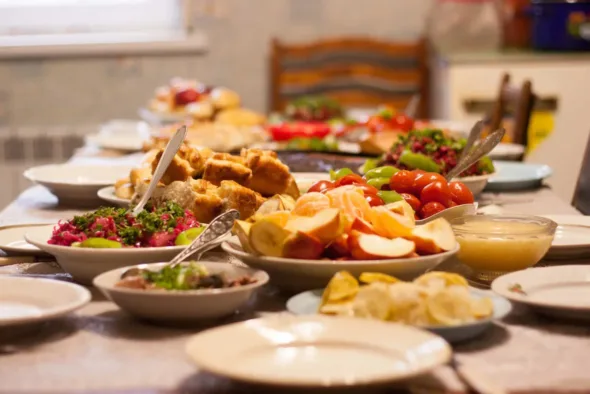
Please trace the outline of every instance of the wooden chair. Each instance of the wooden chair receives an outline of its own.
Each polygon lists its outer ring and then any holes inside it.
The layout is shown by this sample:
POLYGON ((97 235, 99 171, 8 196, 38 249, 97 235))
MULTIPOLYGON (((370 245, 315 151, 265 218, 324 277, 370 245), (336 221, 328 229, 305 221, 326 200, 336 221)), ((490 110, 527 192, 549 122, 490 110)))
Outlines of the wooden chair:
POLYGON ((510 75, 506 73, 503 75, 496 100, 490 118, 490 122, 489 126, 490 130, 494 130, 502 126, 503 120, 507 114, 513 114, 513 125, 510 132, 511 142, 528 146, 528 128, 530 123, 531 115, 537 97, 533 92, 531 80, 525 80, 520 88, 510 84, 510 75))
POLYGON ((572 201, 572 206, 585 215, 590 215, 590 135, 589 135, 581 167, 572 201))
POLYGON ((427 119, 429 98, 427 47, 424 40, 414 43, 388 43, 369 38, 340 38, 299 45, 287 45, 276 39, 272 40, 270 63, 270 110, 275 111, 282 111, 290 100, 307 95, 323 95, 336 99, 345 107, 368 108, 382 105, 389 105, 399 109, 405 107, 413 95, 421 94, 416 116, 427 119))

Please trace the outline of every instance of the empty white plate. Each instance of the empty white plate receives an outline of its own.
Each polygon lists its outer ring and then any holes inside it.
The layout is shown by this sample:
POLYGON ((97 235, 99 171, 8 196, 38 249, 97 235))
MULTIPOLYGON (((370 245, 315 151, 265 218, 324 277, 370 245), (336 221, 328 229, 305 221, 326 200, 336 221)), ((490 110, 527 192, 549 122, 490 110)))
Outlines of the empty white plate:
POLYGON ((590 256, 590 217, 581 215, 543 215, 559 224, 551 247, 544 259, 573 259, 590 256))
POLYGON ((132 167, 128 166, 85 165, 65 163, 40 166, 31 168, 24 172, 24 176, 31 181, 44 186, 63 203, 69 203, 75 205, 100 202, 97 196, 98 189, 114 184, 119 179, 127 175, 132 167))
POLYGON ((107 186, 109 187, 102 188, 98 190, 97 194, 99 198, 110 203, 111 205, 119 207, 124 207, 126 208, 130 206, 131 200, 126 199, 119 197, 115 194, 115 186, 107 186))
POLYGON ((312 387, 340 387, 392 382, 425 373, 449 361, 452 353, 450 346, 441 338, 428 332, 407 326, 365 319, 318 316, 293 316, 281 314, 224 326, 204 331, 195 335, 189 341, 185 350, 199 369, 240 381, 285 386, 312 387))
POLYGON ((75 284, 51 279, 31 278, 12 276, 0 276, 0 327, 6 326, 39 322, 61 317, 87 304, 92 299, 89 291, 83 287, 75 284))
POLYGON ((39 255, 45 255, 47 254, 35 246, 29 243, 24 239, 24 235, 35 227, 45 227, 50 223, 45 223, 43 224, 32 224, 8 226, 0 228, 0 250, 11 253, 39 255))
POLYGON ((539 312, 557 317, 586 320, 590 320, 590 266, 582 265, 566 265, 560 266, 532 268, 504 275, 493 281, 491 287, 493 291, 515 303, 524 304, 539 312))
POLYGON ((553 172, 548 165, 517 162, 503 161, 494 161, 495 172, 489 179, 485 189, 487 191, 508 191, 532 189, 541 187, 543 180, 551 176, 553 172))

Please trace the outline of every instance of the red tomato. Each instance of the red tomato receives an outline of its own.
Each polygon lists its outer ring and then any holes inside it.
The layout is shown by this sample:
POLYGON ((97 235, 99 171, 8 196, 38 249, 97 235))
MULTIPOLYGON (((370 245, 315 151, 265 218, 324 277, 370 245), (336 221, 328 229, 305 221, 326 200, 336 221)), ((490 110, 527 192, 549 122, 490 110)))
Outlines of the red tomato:
POLYGON ((384 205, 384 202, 381 198, 376 195, 369 194, 371 195, 365 195, 365 198, 371 207, 384 205))
POLYGON ((269 126, 269 131, 274 141, 286 141, 297 137, 310 138, 312 137, 323 138, 331 132, 330 126, 326 123, 316 122, 294 122, 290 123, 282 123, 269 126))
POLYGON ((420 199, 422 204, 426 204, 430 202, 437 202, 447 207, 448 207, 451 201, 452 201, 450 188, 446 182, 436 181, 425 186, 422 191, 420 195, 420 199))
POLYGON ((308 191, 309 192, 320 192, 322 193, 335 188, 335 186, 333 182, 325 180, 324 180, 317 182, 313 185, 312 185, 308 191))
POLYGON ((424 187, 433 182, 437 181, 446 182, 445 178, 441 175, 437 173, 425 172, 417 173, 415 179, 413 186, 413 194, 420 195, 424 187))
POLYGON ((422 206, 420 213, 420 214, 423 220, 429 217, 446 209, 444 205, 443 205, 438 202, 428 202, 422 206))
POLYGON ((451 200, 448 206, 448 208, 450 208, 459 205, 456 203, 452 200, 451 200))
POLYGON ((466 204, 470 204, 474 202, 474 196, 470 190, 467 186, 460 182, 450 182, 448 185, 450 189, 451 195, 452 200, 458 205, 466 204))
POLYGON ((392 120, 391 123, 394 124, 397 129, 408 132, 412 130, 414 126, 414 120, 411 118, 407 116, 402 113, 398 113, 392 120))
POLYGON ((348 185, 363 185, 367 182, 360 175, 354 174, 349 174, 339 179, 335 182, 335 186, 338 187, 348 185))
POLYGON ((200 94, 193 88, 188 88, 178 91, 175 95, 175 104, 178 106, 184 106, 190 103, 195 102, 199 100, 200 94))
POLYGON ((407 193, 401 193, 401 197, 410 205, 415 212, 419 212, 420 209, 422 204, 421 203, 417 196, 407 193))
POLYGON ((389 186, 390 184, 390 189, 395 191, 399 193, 412 193, 413 189, 413 185, 415 178, 416 174, 406 170, 401 170, 394 174, 390 179, 389 186))
POLYGON ((356 184, 355 186, 360 189, 363 190, 364 195, 366 196, 370 195, 374 195, 376 196, 379 190, 376 188, 370 185, 364 184, 356 184))

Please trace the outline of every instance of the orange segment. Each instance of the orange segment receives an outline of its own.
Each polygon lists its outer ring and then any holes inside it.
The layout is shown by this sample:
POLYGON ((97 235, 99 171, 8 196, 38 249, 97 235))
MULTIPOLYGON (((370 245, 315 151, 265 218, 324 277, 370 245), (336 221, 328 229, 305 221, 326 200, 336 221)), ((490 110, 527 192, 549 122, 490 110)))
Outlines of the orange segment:
POLYGON ((364 195, 361 189, 353 188, 342 192, 334 193, 326 193, 330 199, 332 208, 339 208, 346 217, 351 226, 356 216, 367 220, 371 217, 371 207, 364 197, 364 195))
POLYGON ((301 216, 313 216, 322 210, 332 207, 331 206, 329 197, 321 193, 314 192, 304 194, 296 201, 295 206, 292 212, 294 215, 301 216))
POLYGON ((390 211, 384 206, 380 206, 371 208, 371 221, 377 234, 387 238, 404 237, 410 237, 412 234, 412 229, 414 228, 414 224, 411 220, 404 216, 390 211))

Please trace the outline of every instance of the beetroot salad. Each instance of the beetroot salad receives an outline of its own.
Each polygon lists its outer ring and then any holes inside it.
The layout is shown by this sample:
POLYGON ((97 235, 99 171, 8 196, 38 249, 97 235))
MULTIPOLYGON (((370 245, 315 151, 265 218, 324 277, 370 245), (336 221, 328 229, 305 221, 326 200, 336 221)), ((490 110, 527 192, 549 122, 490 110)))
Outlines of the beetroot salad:
POLYGON ((190 211, 183 210, 176 202, 168 202, 157 208, 148 206, 134 218, 131 214, 131 210, 123 208, 102 207, 95 211, 79 216, 67 221, 60 221, 54 228, 49 244, 64 246, 76 246, 85 241, 99 239, 107 240, 114 244, 120 243, 120 247, 154 247, 173 246, 179 234, 191 228, 197 228, 201 226, 190 211))
MULTIPOLYGON (((399 169, 411 170, 418 169, 430 172, 434 172, 445 175, 456 166, 459 158, 466 144, 466 138, 452 138, 446 135, 442 130, 430 129, 414 130, 405 135, 400 135, 398 141, 394 143, 389 152, 384 155, 379 162, 378 166, 393 166, 399 169)), ((462 173, 460 177, 490 174, 494 172, 494 167, 490 158, 485 156, 462 173)))

